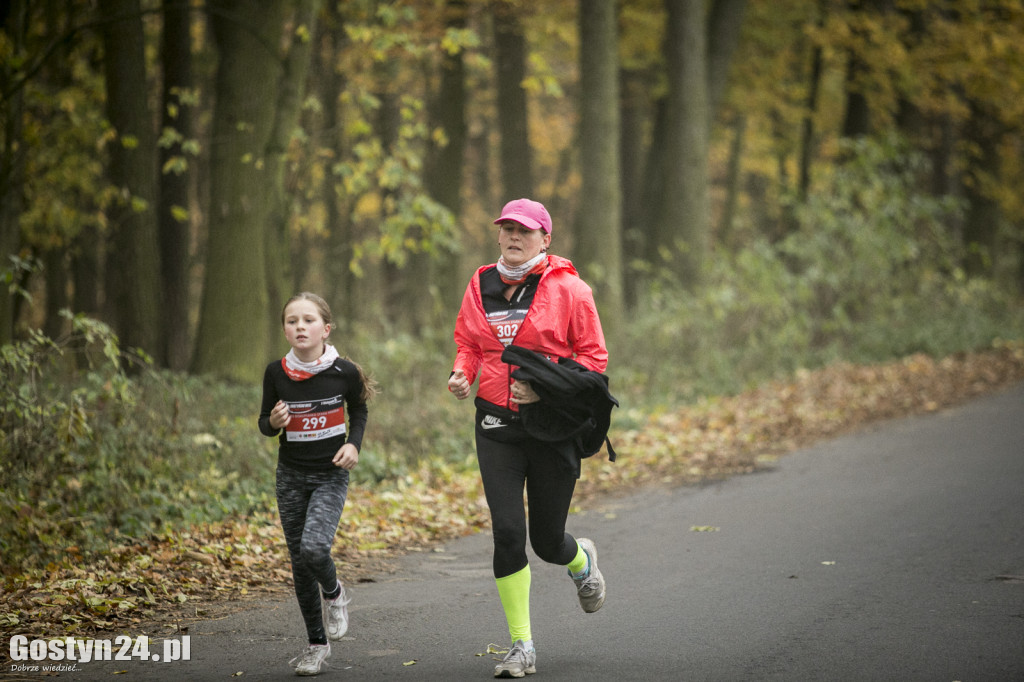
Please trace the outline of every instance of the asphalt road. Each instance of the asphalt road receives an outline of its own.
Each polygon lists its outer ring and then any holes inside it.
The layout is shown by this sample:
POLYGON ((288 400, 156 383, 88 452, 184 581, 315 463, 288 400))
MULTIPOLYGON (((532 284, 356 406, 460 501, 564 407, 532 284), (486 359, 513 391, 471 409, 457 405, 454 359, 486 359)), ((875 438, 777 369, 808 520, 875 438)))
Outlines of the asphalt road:
MULTIPOLYGON (((610 594, 601 612, 585 615, 579 608, 571 582, 561 569, 534 561, 532 609, 538 656, 536 680, 759 680, 850 680, 1024 681, 1024 385, 941 413, 890 422, 783 457, 774 470, 700 487, 643 491, 597 505, 569 519, 571 533, 596 539, 610 594)), ((438 552, 412 554, 399 560, 400 571, 354 587, 350 633, 335 646, 325 680, 482 680, 491 678, 494 657, 485 653, 489 643, 507 644, 507 633, 490 570, 490 536, 483 534, 452 542, 438 552)), ((62 679, 149 679, 240 680, 294 679, 286 662, 303 647, 302 625, 293 600, 283 600, 191 627, 188 662, 81 663, 62 679)))

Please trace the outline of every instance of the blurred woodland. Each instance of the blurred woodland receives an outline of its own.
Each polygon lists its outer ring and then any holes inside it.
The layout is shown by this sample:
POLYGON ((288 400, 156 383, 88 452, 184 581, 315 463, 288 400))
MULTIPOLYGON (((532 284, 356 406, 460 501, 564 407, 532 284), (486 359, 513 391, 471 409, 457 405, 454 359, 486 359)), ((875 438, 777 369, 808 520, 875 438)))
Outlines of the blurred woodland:
POLYGON ((273 513, 276 443, 256 430, 262 368, 285 351, 279 308, 293 292, 308 289, 324 294, 335 312, 334 342, 380 381, 341 533, 346 571, 372 571, 378 554, 471 532, 486 522, 467 408, 445 392, 457 305, 473 269, 498 258, 493 220, 506 200, 526 196, 545 202, 554 218, 552 252, 570 257, 594 289, 609 344, 616 464, 592 457, 580 489, 587 494, 647 483, 678 484, 754 470, 793 447, 883 418, 933 411, 1024 377, 1024 2, 1017 0, 191 0, 0 0, 0 631, 66 634, 132 626, 166 608, 177 608, 286 581, 285 558, 273 513))
POLYGON ((449 335, 458 300, 472 270, 497 258, 491 222, 506 200, 526 195, 547 203, 554 220, 554 252, 571 257, 594 288, 611 342, 618 344, 652 300, 671 316, 668 296, 694 296, 715 279, 715 266, 742 253, 767 254, 787 272, 750 288, 803 290, 820 311, 818 335, 831 324, 857 323, 858 303, 843 274, 876 291, 912 271, 909 293, 918 294, 925 279, 937 286, 983 282, 987 290, 1017 301, 1024 279, 1024 135, 1024 4, 1015 0, 579 0, 276 0, 9 0, 0 4, 0 237, 0 345, 24 338, 34 328, 53 339, 69 333, 73 312, 108 323, 125 347, 140 349, 156 366, 256 383, 268 359, 282 350, 279 307, 295 290, 316 289, 332 303, 343 334, 359 328, 378 335, 449 335), (889 222, 894 230, 879 237, 874 226, 889 222))

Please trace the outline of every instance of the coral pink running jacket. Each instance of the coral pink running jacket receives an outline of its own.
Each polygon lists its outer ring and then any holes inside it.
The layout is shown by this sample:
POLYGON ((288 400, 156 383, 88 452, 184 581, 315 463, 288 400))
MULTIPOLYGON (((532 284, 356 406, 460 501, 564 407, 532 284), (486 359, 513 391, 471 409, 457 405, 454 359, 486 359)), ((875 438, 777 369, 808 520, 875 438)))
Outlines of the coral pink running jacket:
MULTIPOLYGON (((549 254, 549 267, 542 275, 528 313, 515 332, 511 343, 552 357, 571 357, 591 371, 604 372, 608 357, 604 336, 591 289, 579 276, 570 260, 549 254)), ((501 355, 505 346, 488 322, 483 306, 480 287, 480 274, 496 265, 492 264, 478 269, 467 286, 456 323, 454 336, 457 347, 454 369, 462 369, 471 385, 479 377, 478 398, 517 412, 519 407, 511 402, 511 372, 515 368, 502 362, 501 355)))

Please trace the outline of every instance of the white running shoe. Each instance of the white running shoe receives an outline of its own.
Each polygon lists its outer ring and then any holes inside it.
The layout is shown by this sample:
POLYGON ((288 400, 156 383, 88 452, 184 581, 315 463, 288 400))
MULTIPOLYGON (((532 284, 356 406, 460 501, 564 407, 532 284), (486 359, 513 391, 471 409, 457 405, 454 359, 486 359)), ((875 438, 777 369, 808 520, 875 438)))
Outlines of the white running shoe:
POLYGON ((494 669, 494 678, 520 678, 527 674, 536 674, 536 652, 534 648, 527 650, 522 640, 517 640, 501 662, 494 669))
POLYGON ((322 666, 326 665, 326 659, 330 656, 331 652, 330 643, 324 645, 319 645, 311 644, 297 657, 292 659, 289 664, 293 666, 297 675, 304 676, 313 676, 319 674, 322 666))
POLYGON ((325 627, 327 635, 330 640, 340 640, 347 632, 349 625, 349 618, 347 606, 352 600, 342 585, 341 592, 335 599, 323 599, 322 603, 325 620, 325 627))
POLYGON ((587 613, 593 613, 600 609, 604 602, 606 594, 606 586, 605 581, 597 565, 597 550, 593 541, 585 538, 580 538, 578 542, 580 546, 588 556, 589 561, 587 574, 580 578, 570 575, 576 584, 578 598, 582 608, 587 613))

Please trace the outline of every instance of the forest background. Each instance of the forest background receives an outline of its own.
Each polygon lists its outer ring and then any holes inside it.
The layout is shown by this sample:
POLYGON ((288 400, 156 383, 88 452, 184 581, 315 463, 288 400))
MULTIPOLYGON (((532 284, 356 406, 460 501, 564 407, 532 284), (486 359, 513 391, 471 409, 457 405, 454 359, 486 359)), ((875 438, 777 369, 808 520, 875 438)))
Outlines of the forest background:
MULTIPOLYGON (((472 271, 497 259, 493 221, 505 201, 525 195, 546 203, 554 222, 552 251, 571 258, 595 292, 612 355, 611 382, 620 403, 612 433, 693 473, 715 457, 713 442, 736 428, 738 408, 696 419, 710 444, 690 449, 695 422, 677 411, 786 381, 848 382, 853 366, 896 362, 908 376, 925 376, 963 352, 997 353, 995 381, 1019 376, 1024 335, 1024 135, 1024 3, 1007 0, 579 0, 278 0, 267 4, 240 0, 13 0, 0 4, 0 381, 0 552, 9 596, 66 578, 81 609, 65 626, 152 604, 155 581, 66 577, 95 559, 123 569, 125 547, 157 538, 181 543, 190 527, 270 518, 275 444, 254 428, 263 368, 286 350, 280 326, 280 306, 297 290, 317 290, 335 309, 334 342, 382 383, 355 482, 384 496, 361 512, 350 504, 351 534, 390 531, 355 548, 363 552, 405 541, 394 501, 413 488, 427 500, 473 466, 470 420, 445 393, 455 312, 472 271)), ((477 494, 458 489, 475 507, 444 515, 445 532, 484 524, 477 494)), ((24 623, 32 604, 0 614, 0 627, 24 623)), ((242 544, 206 543, 226 566, 242 544)), ((627 465, 607 480, 649 479, 627 465)))

